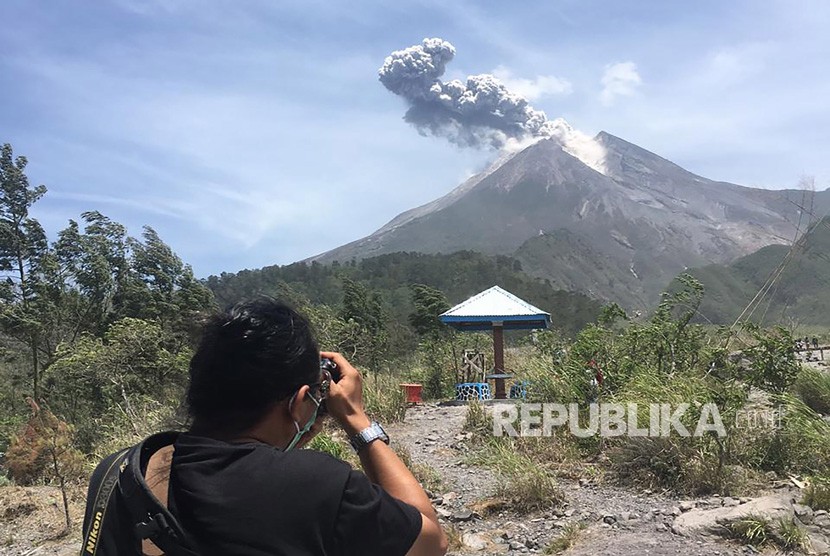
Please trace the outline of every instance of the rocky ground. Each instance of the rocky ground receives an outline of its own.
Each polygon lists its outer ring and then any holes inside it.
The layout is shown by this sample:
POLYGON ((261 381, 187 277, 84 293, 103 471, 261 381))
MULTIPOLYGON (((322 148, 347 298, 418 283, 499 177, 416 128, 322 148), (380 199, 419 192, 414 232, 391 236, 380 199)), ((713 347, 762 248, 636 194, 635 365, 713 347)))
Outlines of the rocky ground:
MULTIPOLYGON (((438 471, 443 481, 440 492, 433 493, 439 513, 461 543, 455 542, 452 551, 456 555, 545 553, 549 546, 568 530, 579 527, 574 544, 563 554, 585 556, 645 554, 657 556, 682 555, 720 555, 757 554, 756 549, 723 539, 717 532, 723 528, 720 513, 752 508, 756 499, 746 498, 739 499, 714 497, 687 500, 649 491, 621 488, 584 479, 561 479, 560 484, 566 496, 565 506, 561 509, 522 516, 501 513, 483 518, 474 511, 478 502, 493 494, 497 479, 492 471, 467 465, 465 455, 470 448, 470 440, 462 431, 466 407, 424 405, 410 409, 405 422, 390 427, 392 437, 411 451, 413 461, 428 464, 438 471)), ((783 514, 796 512, 808 525, 816 554, 826 551, 826 536, 830 534, 830 516, 821 512, 805 517, 807 509, 792 504, 793 499, 801 500, 796 486, 780 480, 768 494, 786 507, 783 514)), ((775 549, 767 549, 765 553, 776 554, 775 549)))
POLYGON ((59 489, 52 487, 21 487, 9 486, 0 488, 0 554, 12 556, 78 556, 81 539, 80 530, 84 509, 83 488, 78 485, 71 489, 70 517, 74 525, 67 531, 61 495, 59 489))
MULTIPOLYGON (((483 517, 476 511, 494 491, 499 479, 493 471, 468 464, 467 455, 475 448, 473 439, 462 430, 467 407, 424 404, 409 409, 405 422, 387 426, 395 444, 408 449, 414 463, 427 464, 437 471, 441 482, 431 493, 441 516, 453 539, 452 554, 459 556, 490 554, 544 554, 555 540, 575 529, 573 545, 563 553, 571 556, 674 555, 742 555, 759 553, 756 549, 726 540, 719 535, 725 521, 741 514, 765 512, 772 517, 797 516, 813 541, 813 553, 826 555, 830 526, 830 516, 792 503, 800 499, 798 488, 788 481, 771 482, 769 492, 754 498, 726 498, 682 499, 661 493, 619 487, 586 479, 559 479, 567 501, 561 508, 522 516, 503 512, 483 517)), ((73 493, 72 513, 74 528, 65 533, 59 492, 52 488, 2 487, 0 491, 0 554, 34 556, 67 556, 78 552, 83 503, 82 490, 78 489, 73 493)), ((763 554, 777 554, 773 548, 767 548, 763 554)))

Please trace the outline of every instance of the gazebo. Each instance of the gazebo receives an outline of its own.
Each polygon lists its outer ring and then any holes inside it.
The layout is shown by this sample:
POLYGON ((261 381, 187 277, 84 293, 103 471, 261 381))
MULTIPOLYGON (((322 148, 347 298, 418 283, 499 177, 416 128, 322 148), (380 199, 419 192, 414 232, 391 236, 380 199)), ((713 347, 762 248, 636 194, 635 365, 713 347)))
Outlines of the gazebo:
POLYGON ((440 315, 440 321, 460 331, 475 331, 492 330, 494 345, 494 370, 486 378, 495 380, 495 399, 506 399, 505 380, 511 376, 504 371, 504 347, 503 330, 546 329, 550 324, 550 314, 541 310, 498 286, 494 286, 473 296, 440 315))

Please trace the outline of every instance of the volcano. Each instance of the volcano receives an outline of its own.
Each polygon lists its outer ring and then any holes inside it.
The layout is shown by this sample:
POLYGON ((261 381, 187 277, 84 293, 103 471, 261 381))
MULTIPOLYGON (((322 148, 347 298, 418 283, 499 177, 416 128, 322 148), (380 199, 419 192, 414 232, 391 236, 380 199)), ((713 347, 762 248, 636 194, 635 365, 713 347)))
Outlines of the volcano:
POLYGON ((599 299, 613 300, 630 309, 644 309, 652 305, 672 279, 686 268, 731 261, 768 245, 790 243, 797 232, 799 213, 805 202, 821 215, 830 208, 830 189, 816 193, 799 190, 765 190, 710 180, 692 173, 655 154, 608 133, 602 132, 579 143, 546 138, 503 158, 441 198, 398 215, 371 235, 311 258, 320 262, 345 261, 401 251, 432 253, 448 253, 461 250, 510 255, 520 260, 524 270, 561 288, 585 292, 599 299))

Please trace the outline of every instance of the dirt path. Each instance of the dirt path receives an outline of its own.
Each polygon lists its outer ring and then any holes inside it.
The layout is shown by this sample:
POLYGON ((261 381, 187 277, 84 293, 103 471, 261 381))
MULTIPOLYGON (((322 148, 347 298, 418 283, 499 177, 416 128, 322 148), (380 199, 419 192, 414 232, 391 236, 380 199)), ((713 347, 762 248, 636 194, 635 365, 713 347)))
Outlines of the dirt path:
POLYGON ((561 480, 560 485, 566 494, 567 504, 562 511, 537 513, 524 516, 500 514, 484 518, 469 515, 468 507, 492 493, 498 479, 491 470, 465 465, 464 452, 471 447, 462 430, 466 412, 465 406, 442 407, 428 404, 410 408, 405 421, 388 427, 394 441, 408 448, 415 463, 427 463, 438 471, 443 481, 441 492, 433 493, 439 503, 437 507, 447 523, 454 527, 466 546, 455 548, 452 553, 458 556, 511 553, 543 553, 570 523, 581 523, 585 528, 577 535, 575 545, 563 554, 578 556, 616 556, 639 554, 659 556, 678 555, 735 555, 753 553, 750 549, 721 540, 684 538, 671 533, 671 524, 675 514, 680 513, 680 500, 653 493, 640 493, 607 485, 561 480))

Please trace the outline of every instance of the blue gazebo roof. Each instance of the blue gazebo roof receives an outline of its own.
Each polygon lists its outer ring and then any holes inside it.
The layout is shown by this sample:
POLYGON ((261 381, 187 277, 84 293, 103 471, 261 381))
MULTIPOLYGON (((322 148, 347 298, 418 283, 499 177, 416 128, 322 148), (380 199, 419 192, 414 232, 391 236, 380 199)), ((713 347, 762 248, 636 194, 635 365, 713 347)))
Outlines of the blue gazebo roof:
POLYGON ((439 316, 440 320, 446 324, 460 330, 478 331, 491 329, 495 326, 501 325, 505 329, 541 329, 548 328, 550 324, 550 314, 541 310, 498 286, 494 286, 459 304, 439 316))

